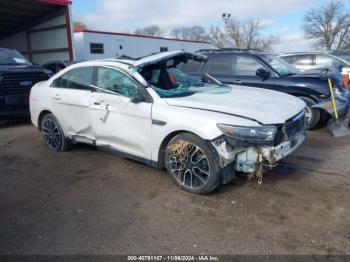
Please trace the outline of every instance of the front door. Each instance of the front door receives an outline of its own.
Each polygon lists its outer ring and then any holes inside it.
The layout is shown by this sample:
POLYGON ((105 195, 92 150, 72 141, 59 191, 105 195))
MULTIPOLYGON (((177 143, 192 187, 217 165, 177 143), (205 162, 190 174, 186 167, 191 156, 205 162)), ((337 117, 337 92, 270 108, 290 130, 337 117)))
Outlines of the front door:
POLYGON ((275 80, 274 73, 270 71, 267 67, 265 67, 263 63, 251 56, 247 55, 236 55, 235 60, 233 83, 231 84, 237 84, 241 85, 248 86, 263 88, 270 88, 274 89, 275 80), (262 77, 255 75, 258 68, 263 68, 271 72, 272 76, 264 80, 262 77))
POLYGON ((98 67, 96 75, 96 91, 92 94, 89 107, 91 120, 96 139, 96 145, 113 149, 117 151, 145 159, 151 159, 151 131, 152 123, 151 119, 152 103, 143 102, 139 103, 133 103, 131 99, 139 95, 142 87, 123 72, 113 68, 105 67, 98 67))

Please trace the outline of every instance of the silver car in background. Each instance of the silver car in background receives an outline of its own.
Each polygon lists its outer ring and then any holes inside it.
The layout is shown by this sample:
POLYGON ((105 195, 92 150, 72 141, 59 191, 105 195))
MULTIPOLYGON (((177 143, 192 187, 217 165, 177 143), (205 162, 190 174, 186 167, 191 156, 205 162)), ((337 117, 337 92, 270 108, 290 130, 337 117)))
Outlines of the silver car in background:
POLYGON ((279 57, 283 59, 290 64, 291 64, 298 68, 299 70, 304 71, 312 69, 316 69, 328 67, 335 67, 339 69, 343 73, 350 73, 350 53, 346 52, 328 52, 321 51, 317 52, 296 52, 280 54, 279 57))

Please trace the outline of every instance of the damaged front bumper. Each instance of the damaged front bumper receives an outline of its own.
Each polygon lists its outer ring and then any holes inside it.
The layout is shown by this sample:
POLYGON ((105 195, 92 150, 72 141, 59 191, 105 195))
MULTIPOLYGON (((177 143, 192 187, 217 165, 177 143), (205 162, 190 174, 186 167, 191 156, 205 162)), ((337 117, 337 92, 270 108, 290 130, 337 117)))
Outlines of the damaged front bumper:
POLYGON ((234 162, 234 171, 246 173, 252 173, 256 171, 257 165, 259 162, 263 162, 266 166, 274 166, 277 162, 291 153, 295 150, 304 142, 305 138, 305 132, 301 132, 295 135, 292 140, 285 141, 275 146, 270 146, 266 145, 256 146, 255 145, 243 147, 234 148, 224 139, 217 141, 213 142, 214 147, 215 147, 219 154, 220 160, 220 165, 224 168, 234 162))
POLYGON ((268 166, 275 166, 278 161, 290 154, 294 151, 304 142, 305 138, 305 134, 301 134, 291 141, 286 141, 276 146, 253 147, 246 148, 243 152, 238 153, 236 156, 235 165, 235 171, 247 173, 252 173, 256 171, 257 166, 258 162, 262 162, 268 166))
POLYGON ((300 146, 305 141, 306 128, 304 124, 304 114, 303 112, 286 121, 283 125, 276 125, 277 131, 274 141, 262 143, 242 140, 238 140, 229 135, 226 134, 212 141, 212 145, 214 146, 218 153, 222 170, 222 183, 225 184, 232 180, 236 172, 246 173, 258 177, 261 183, 262 176, 267 167, 274 167, 278 161, 290 154, 300 146))

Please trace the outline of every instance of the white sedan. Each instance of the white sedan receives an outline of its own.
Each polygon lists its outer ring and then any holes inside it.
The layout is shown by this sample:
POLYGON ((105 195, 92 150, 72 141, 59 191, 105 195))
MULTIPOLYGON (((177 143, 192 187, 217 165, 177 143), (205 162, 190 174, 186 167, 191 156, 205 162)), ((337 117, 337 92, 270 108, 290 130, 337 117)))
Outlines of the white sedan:
POLYGON ((82 62, 68 67, 48 80, 37 84, 32 88, 30 98, 31 122, 40 129, 48 147, 55 151, 65 151, 73 143, 87 143, 101 149, 143 162, 157 168, 165 168, 176 183, 186 191, 199 194, 209 193, 220 184, 230 182, 237 171, 262 177, 263 166, 271 166, 294 150, 303 142, 305 137, 304 114, 305 103, 299 99, 289 95, 267 90, 241 86, 230 86, 222 85, 207 74, 200 80, 193 79, 176 69, 179 64, 186 63, 190 60, 205 61, 206 57, 198 54, 181 51, 173 51, 150 56, 137 60, 102 60, 82 62))

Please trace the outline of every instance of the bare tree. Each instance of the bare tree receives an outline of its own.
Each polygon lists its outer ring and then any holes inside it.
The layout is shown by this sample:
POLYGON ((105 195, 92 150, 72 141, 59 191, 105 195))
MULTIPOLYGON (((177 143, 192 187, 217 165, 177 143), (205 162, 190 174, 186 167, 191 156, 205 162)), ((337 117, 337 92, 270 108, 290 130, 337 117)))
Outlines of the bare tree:
POLYGON ((177 27, 175 28, 171 31, 170 35, 176 39, 182 39, 184 38, 183 33, 183 27, 177 27))
POLYGON ((74 21, 73 25, 74 27, 74 29, 78 29, 85 30, 87 29, 87 27, 83 22, 79 21, 74 21))
POLYGON ((216 26, 211 26, 209 30, 208 37, 208 38, 212 45, 213 45, 218 48, 224 48, 227 41, 227 39, 225 33, 220 27, 216 26))
POLYGON ((154 37, 158 37, 163 36, 164 32, 158 25, 153 25, 138 29, 137 29, 133 32, 136 34, 141 35, 154 37))
POLYGON ((187 27, 180 27, 174 28, 171 32, 171 36, 172 36, 177 39, 186 40, 199 41, 203 41, 208 39, 207 33, 205 28, 201 26, 197 25, 193 25, 195 26, 187 27))
POLYGON ((258 49, 266 51, 272 51, 274 45, 278 44, 279 40, 277 36, 270 35, 266 36, 262 36, 261 32, 265 28, 262 24, 260 19, 249 19, 244 21, 237 19, 229 17, 224 19, 225 22, 226 34, 230 42, 230 45, 236 48, 251 49, 258 49))
POLYGON ((333 1, 333 0, 326 5, 318 9, 313 9, 306 14, 304 18, 304 23, 303 27, 307 38, 315 41, 315 46, 319 48, 324 48, 328 50, 337 50, 349 47, 350 41, 350 28, 350 13, 344 10, 344 4, 340 1, 333 1))

